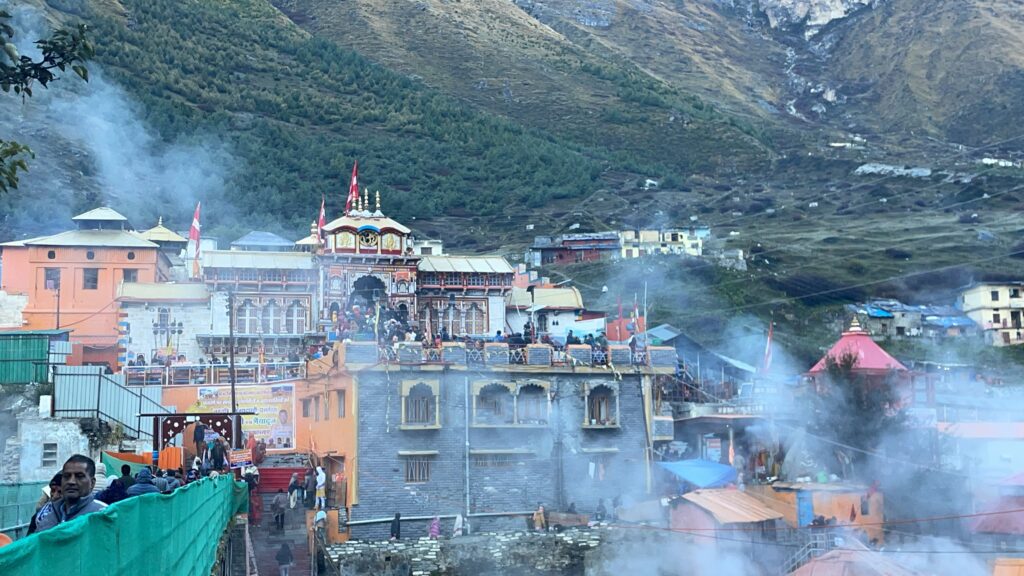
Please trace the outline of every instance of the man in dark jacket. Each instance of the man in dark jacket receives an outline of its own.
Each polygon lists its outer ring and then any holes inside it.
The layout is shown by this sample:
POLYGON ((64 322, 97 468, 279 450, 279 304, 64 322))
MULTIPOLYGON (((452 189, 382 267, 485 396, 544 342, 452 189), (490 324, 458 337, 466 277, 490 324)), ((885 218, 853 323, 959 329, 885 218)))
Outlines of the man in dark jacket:
POLYGON ((127 464, 123 464, 121 467, 121 475, 122 483, 125 489, 131 488, 135 481, 131 472, 131 467, 127 464))
POLYGON ((152 473, 148 467, 140 470, 134 484, 127 489, 127 496, 131 497, 149 493, 158 493, 161 491, 154 485, 152 473))
POLYGON ((61 498, 45 505, 37 515, 36 529, 40 532, 81 516, 104 509, 107 505, 99 501, 94 500, 92 495, 95 487, 95 463, 92 459, 85 456, 76 454, 66 461, 61 471, 61 498))
POLYGON ((400 527, 401 517, 400 513, 396 513, 390 525, 390 540, 399 540, 400 536, 401 526, 400 527))

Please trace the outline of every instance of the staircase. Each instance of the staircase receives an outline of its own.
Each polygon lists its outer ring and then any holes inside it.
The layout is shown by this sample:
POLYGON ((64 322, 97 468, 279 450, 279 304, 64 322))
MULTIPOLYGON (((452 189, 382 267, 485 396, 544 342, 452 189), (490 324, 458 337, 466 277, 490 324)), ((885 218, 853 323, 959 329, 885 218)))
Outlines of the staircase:
POLYGON ((832 550, 833 548, 834 536, 831 531, 823 530, 814 530, 800 535, 804 536, 803 545, 782 563, 780 571, 780 575, 787 575, 814 559, 832 550))
POLYGON ((259 576, 277 576, 279 572, 276 556, 282 543, 288 543, 292 551, 293 565, 290 571, 290 576, 307 576, 311 574, 310 550, 308 544, 308 534, 306 526, 306 509, 297 503, 296 509, 286 509, 284 532, 278 531, 275 527, 270 507, 274 494, 260 494, 264 504, 260 527, 250 525, 250 532, 259 576))

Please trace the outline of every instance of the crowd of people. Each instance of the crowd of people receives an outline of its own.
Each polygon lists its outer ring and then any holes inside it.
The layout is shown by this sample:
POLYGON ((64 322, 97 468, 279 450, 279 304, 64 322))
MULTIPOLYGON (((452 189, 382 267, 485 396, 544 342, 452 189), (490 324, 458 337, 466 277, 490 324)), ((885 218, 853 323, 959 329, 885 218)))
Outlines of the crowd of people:
POLYGON ((143 466, 133 475, 131 464, 122 464, 119 475, 108 472, 105 465, 79 453, 69 458, 64 464, 61 471, 55 475, 44 489, 29 526, 29 534, 45 530, 83 515, 100 510, 111 504, 137 496, 152 493, 169 494, 188 483, 199 479, 198 470, 190 470, 184 477, 180 470, 166 470, 143 466))

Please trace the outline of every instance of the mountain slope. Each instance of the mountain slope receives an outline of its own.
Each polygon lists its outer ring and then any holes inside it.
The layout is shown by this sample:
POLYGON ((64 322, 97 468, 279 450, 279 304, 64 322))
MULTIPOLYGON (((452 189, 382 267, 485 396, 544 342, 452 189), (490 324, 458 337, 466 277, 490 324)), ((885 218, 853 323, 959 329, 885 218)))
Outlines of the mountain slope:
MULTIPOLYGON (((1012 119, 1020 118, 1024 112, 1024 4, 994 0, 938 0, 931 2, 908 0, 885 0, 872 10, 863 10, 847 21, 840 22, 825 38, 831 57, 826 64, 826 72, 843 84, 840 92, 849 95, 851 105, 866 108, 865 122, 885 131, 925 131, 937 137, 973 146, 984 145, 1019 135, 1020 128, 1012 119)), ((1020 150, 1024 141, 1017 141, 1013 147, 1020 150)))
POLYGON ((507 0, 452 1, 448 0, 356 0, 338 3, 318 0, 274 0, 276 6, 306 29, 319 36, 351 48, 388 67, 422 79, 428 84, 488 110, 590 145, 610 146, 667 164, 683 164, 695 171, 722 170, 724 157, 743 169, 756 166, 746 147, 759 145, 749 135, 759 136, 765 127, 761 118, 735 114, 730 108, 748 110, 746 98, 731 97, 748 90, 729 89, 730 97, 720 98, 727 90, 701 90, 646 69, 643 62, 596 37, 583 37, 576 28, 559 26, 556 31, 507 0))

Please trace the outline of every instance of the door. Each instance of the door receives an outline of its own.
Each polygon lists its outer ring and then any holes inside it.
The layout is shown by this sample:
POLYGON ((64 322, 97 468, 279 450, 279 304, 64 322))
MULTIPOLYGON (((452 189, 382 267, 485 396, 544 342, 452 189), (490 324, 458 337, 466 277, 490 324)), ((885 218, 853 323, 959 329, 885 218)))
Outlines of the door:
POLYGON ((811 525, 814 519, 813 504, 813 494, 807 491, 802 490, 797 492, 797 519, 799 527, 805 527, 811 525))

